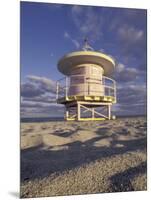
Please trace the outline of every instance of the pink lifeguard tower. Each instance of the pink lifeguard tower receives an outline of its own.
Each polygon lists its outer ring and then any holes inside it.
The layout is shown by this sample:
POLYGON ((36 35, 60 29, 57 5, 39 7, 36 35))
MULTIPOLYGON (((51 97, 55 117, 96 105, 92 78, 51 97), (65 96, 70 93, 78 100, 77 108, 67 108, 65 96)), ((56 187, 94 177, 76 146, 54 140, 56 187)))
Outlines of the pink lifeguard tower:
POLYGON ((65 120, 76 120, 80 121, 85 120, 97 120, 112 119, 111 112, 111 107, 116 101, 116 84, 115 80, 111 79, 110 76, 115 68, 115 60, 106 54, 99 52, 93 50, 88 43, 86 39, 82 51, 77 51, 69 53, 64 56, 59 60, 58 65, 58 69, 65 77, 57 81, 57 89, 56 93, 57 103, 65 105, 65 120))

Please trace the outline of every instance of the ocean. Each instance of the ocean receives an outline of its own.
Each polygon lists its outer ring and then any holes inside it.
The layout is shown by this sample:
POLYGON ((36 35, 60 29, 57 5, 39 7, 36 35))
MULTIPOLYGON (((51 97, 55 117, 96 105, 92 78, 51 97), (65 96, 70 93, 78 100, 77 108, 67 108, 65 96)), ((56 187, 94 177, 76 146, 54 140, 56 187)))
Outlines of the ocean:
MULTIPOLYGON (((39 117, 33 118, 29 117, 31 118, 21 118, 20 121, 21 123, 25 123, 38 122, 43 122, 58 121, 64 121, 64 118, 62 117, 39 117)), ((117 119, 122 118, 129 118, 142 117, 146 117, 146 115, 137 115, 133 116, 116 116, 117 119)))

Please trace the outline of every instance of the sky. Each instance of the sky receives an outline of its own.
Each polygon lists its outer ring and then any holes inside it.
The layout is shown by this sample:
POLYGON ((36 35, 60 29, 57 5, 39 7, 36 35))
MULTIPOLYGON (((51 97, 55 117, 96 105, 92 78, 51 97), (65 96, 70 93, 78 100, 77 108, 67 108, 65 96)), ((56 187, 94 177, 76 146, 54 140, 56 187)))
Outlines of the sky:
POLYGON ((89 42, 94 50, 103 52, 113 57, 116 61, 116 68, 113 77, 117 83, 117 102, 112 108, 113 113, 119 116, 124 115, 128 116, 133 115, 146 115, 146 84, 147 62, 146 56, 147 46, 146 42, 147 38, 147 27, 146 10, 140 9, 118 8, 87 6, 72 5, 45 3, 25 2, 21 2, 20 19, 20 59, 21 81, 21 117, 62 117, 64 113, 64 109, 62 105, 56 104, 55 97, 56 88, 55 87, 57 80, 64 76, 57 70, 57 61, 64 55, 72 51, 77 51, 82 49, 84 38, 87 37, 89 42))

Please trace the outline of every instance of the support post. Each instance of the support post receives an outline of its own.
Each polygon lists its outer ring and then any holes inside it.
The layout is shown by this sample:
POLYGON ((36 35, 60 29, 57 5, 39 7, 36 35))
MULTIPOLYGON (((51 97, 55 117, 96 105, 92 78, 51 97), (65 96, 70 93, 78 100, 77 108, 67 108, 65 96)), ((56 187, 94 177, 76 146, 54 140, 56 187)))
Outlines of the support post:
POLYGON ((68 92, 68 78, 66 76, 65 81, 65 94, 67 100, 68 92))
POLYGON ((77 120, 80 121, 80 117, 81 118, 80 116, 81 114, 80 110, 81 110, 80 104, 81 103, 77 102, 77 120))
POLYGON ((111 117, 111 105, 109 103, 108 108, 108 118, 110 121, 111 117))
POLYGON ((64 112, 64 120, 66 120, 66 107, 65 105, 64 112))
POLYGON ((69 112, 66 107, 66 120, 68 120, 69 116, 69 112))
POLYGON ((115 103, 117 100, 116 87, 116 82, 114 80, 114 93, 115 103))

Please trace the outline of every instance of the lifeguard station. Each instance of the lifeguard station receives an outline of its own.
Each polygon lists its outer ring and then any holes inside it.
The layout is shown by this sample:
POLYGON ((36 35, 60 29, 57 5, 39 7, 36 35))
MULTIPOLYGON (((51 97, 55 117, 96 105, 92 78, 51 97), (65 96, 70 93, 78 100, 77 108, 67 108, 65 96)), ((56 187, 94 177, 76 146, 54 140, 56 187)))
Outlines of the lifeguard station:
POLYGON ((99 120, 110 119, 112 118, 111 113, 111 107, 116 101, 116 81, 112 79, 108 76, 110 76, 114 70, 115 66, 115 61, 109 56, 103 53, 95 51, 88 44, 86 39, 82 51, 78 51, 72 52, 66 55, 59 60, 58 65, 58 69, 61 73, 65 75, 65 77, 57 81, 57 91, 56 93, 57 103, 65 105, 65 120, 76 120, 80 121, 85 120, 99 120))

